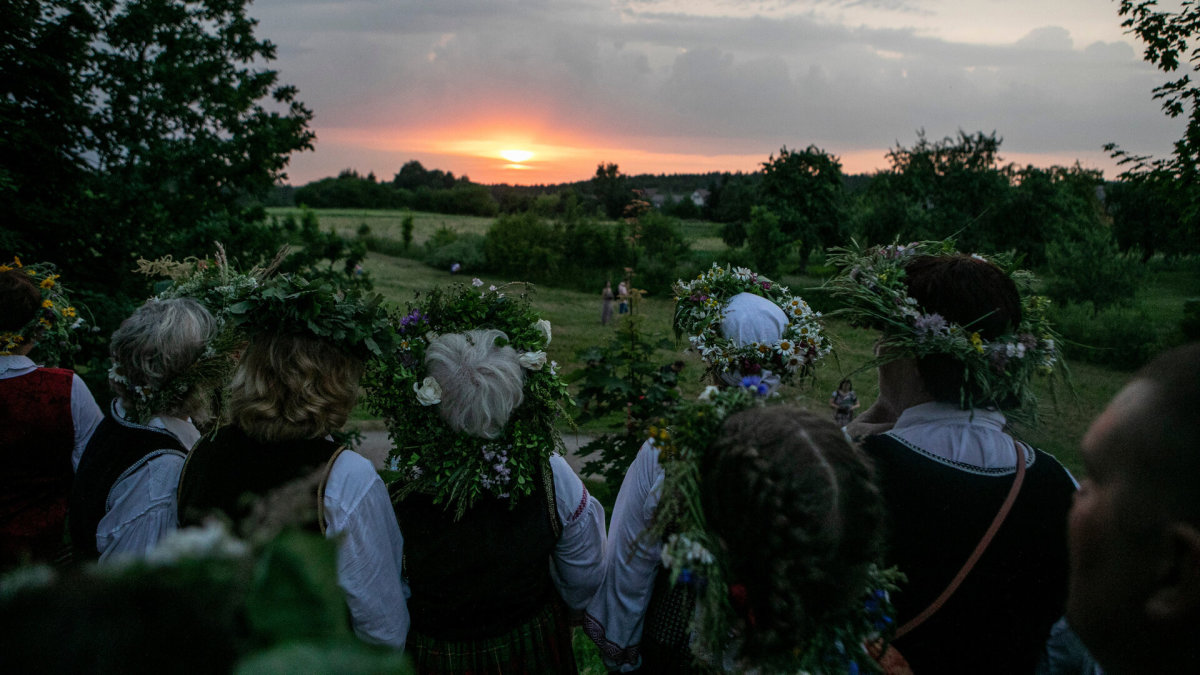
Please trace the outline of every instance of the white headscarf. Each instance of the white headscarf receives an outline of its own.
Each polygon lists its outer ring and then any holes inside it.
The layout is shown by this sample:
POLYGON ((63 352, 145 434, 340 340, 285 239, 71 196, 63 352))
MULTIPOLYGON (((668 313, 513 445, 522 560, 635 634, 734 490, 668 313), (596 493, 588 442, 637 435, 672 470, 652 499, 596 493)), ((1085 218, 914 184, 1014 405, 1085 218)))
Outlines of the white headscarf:
MULTIPOLYGON (((773 344, 779 340, 788 325, 788 320, 783 310, 773 302, 755 294, 743 292, 733 296, 725 306, 723 319, 720 325, 721 334, 741 347, 752 343, 773 344)), ((780 385, 780 378, 764 367, 761 374, 763 383, 767 385, 771 393, 780 385)), ((737 370, 718 373, 721 379, 727 385, 739 385, 744 375, 737 370)))

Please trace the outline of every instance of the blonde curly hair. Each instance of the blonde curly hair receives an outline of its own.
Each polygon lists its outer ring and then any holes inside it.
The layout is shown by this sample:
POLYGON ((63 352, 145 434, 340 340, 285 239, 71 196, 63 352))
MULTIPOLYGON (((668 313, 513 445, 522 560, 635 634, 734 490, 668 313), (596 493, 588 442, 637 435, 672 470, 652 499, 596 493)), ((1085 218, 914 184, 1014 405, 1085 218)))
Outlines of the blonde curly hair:
POLYGON ((317 438, 343 427, 357 401, 364 365, 360 359, 340 351, 326 341, 308 335, 282 334, 278 335, 261 335, 252 340, 245 351, 231 385, 232 421, 251 437, 261 441, 270 442, 317 438))

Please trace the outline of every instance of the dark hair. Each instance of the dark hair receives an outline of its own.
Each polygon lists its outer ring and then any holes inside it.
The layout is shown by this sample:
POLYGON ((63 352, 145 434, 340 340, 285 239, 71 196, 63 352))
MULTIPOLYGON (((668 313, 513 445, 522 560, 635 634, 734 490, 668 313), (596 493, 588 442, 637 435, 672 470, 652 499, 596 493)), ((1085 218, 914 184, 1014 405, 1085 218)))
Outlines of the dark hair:
POLYGON ((853 387, 852 383, 850 378, 843 378, 839 383, 837 388, 839 391, 842 387, 842 385, 849 384, 852 389, 853 387))
POLYGON ((1153 386, 1153 400, 1148 402, 1149 419, 1144 436, 1146 447, 1145 463, 1152 468, 1157 479, 1167 482, 1185 516, 1200 525, 1200 496, 1194 487, 1200 479, 1200 447, 1196 447, 1200 434, 1200 417, 1195 413, 1200 400, 1200 341, 1170 350, 1158 356, 1135 374, 1133 381, 1146 380, 1153 386))
POLYGON ((0 273, 0 331, 13 332, 19 331, 36 317, 42 302, 41 292, 26 273, 19 269, 12 269, 0 273))
POLYGON ((702 462, 703 508, 710 528, 720 539, 729 560, 728 583, 746 586, 746 603, 754 615, 754 625, 746 631, 741 654, 751 660, 768 660, 788 655, 825 621, 862 601, 869 565, 878 560, 883 532, 884 508, 869 459, 831 422, 810 412, 785 405, 745 410, 730 417, 702 462))
MULTIPOLYGON (((937 314, 971 332, 978 332, 983 339, 993 339, 1015 331, 1022 319, 1021 299, 1015 283, 1002 269, 990 262, 966 255, 958 254, 947 256, 918 256, 906 265, 906 280, 909 296, 917 300, 920 310, 927 314, 937 314)), ((1019 402, 1015 400, 993 401, 984 400, 981 392, 964 379, 964 365, 959 361, 947 355, 929 355, 918 360, 918 369, 927 391, 938 401, 960 404, 965 408, 993 405, 1003 408, 1015 407, 1019 402)))

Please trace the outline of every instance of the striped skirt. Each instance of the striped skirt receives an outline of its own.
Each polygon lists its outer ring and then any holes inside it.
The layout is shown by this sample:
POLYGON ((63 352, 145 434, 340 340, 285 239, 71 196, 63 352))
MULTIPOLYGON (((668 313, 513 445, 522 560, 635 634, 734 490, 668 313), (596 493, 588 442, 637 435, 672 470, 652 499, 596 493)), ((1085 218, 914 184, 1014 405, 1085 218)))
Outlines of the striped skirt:
POLYGON ((573 675, 578 672, 572 646, 572 632, 565 607, 556 599, 545 606, 531 618, 507 633, 494 637, 463 641, 441 641, 414 631, 410 632, 405 649, 419 674, 472 675, 522 674, 573 675))

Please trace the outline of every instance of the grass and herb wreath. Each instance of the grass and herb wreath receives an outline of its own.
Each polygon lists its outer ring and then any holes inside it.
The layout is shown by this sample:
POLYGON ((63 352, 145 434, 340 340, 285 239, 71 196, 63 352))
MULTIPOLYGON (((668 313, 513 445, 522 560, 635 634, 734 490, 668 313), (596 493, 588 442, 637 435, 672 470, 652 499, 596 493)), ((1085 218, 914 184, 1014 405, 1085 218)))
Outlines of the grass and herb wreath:
POLYGON ((1059 339, 1049 320, 1050 300, 1033 292, 1036 280, 1031 272, 1019 268, 1013 255, 971 256, 995 265, 1012 279, 1021 298, 1022 320, 1011 333, 984 339, 970 324, 962 325, 948 321, 938 313, 926 313, 916 299, 909 296, 905 281, 907 264, 916 257, 956 255, 954 239, 866 247, 854 242, 848 247, 831 249, 829 262, 841 271, 828 285, 846 306, 834 314, 849 319, 852 325, 883 331, 882 355, 864 367, 873 367, 889 360, 940 355, 950 356, 965 365, 961 404, 971 407, 1016 399, 1028 417, 1036 411, 1036 400, 1031 381, 1033 375, 1065 375, 1065 365, 1058 351, 1059 339), (983 400, 968 400, 970 383, 983 400))
POLYGON ((397 501, 415 492, 427 494, 460 517, 476 502, 485 498, 503 498, 514 502, 534 491, 552 453, 564 447, 555 426, 570 399, 565 383, 556 373, 556 364, 547 361, 545 350, 552 338, 551 325, 534 311, 522 285, 483 288, 479 279, 470 286, 459 285, 448 290, 436 289, 410 303, 405 310, 391 314, 397 340, 390 357, 373 362, 364 378, 369 409, 385 418, 393 445, 383 476, 397 501), (500 437, 485 440, 451 430, 439 416, 440 386, 425 373, 425 350, 438 335, 487 328, 497 329, 507 336, 506 344, 518 351, 525 372, 524 401, 512 414, 500 437))
POLYGON ((674 285, 675 307, 673 323, 677 339, 687 335, 691 346, 708 365, 710 373, 737 371, 744 375, 755 375, 766 365, 785 383, 795 376, 806 377, 812 374, 815 362, 831 352, 831 342, 822 333, 821 314, 812 310, 802 297, 792 295, 788 288, 742 267, 714 265, 691 281, 678 280, 674 285), (752 293, 771 301, 783 311, 788 322, 779 340, 769 344, 755 343, 739 346, 721 334, 720 327, 729 299, 741 293, 752 293))

